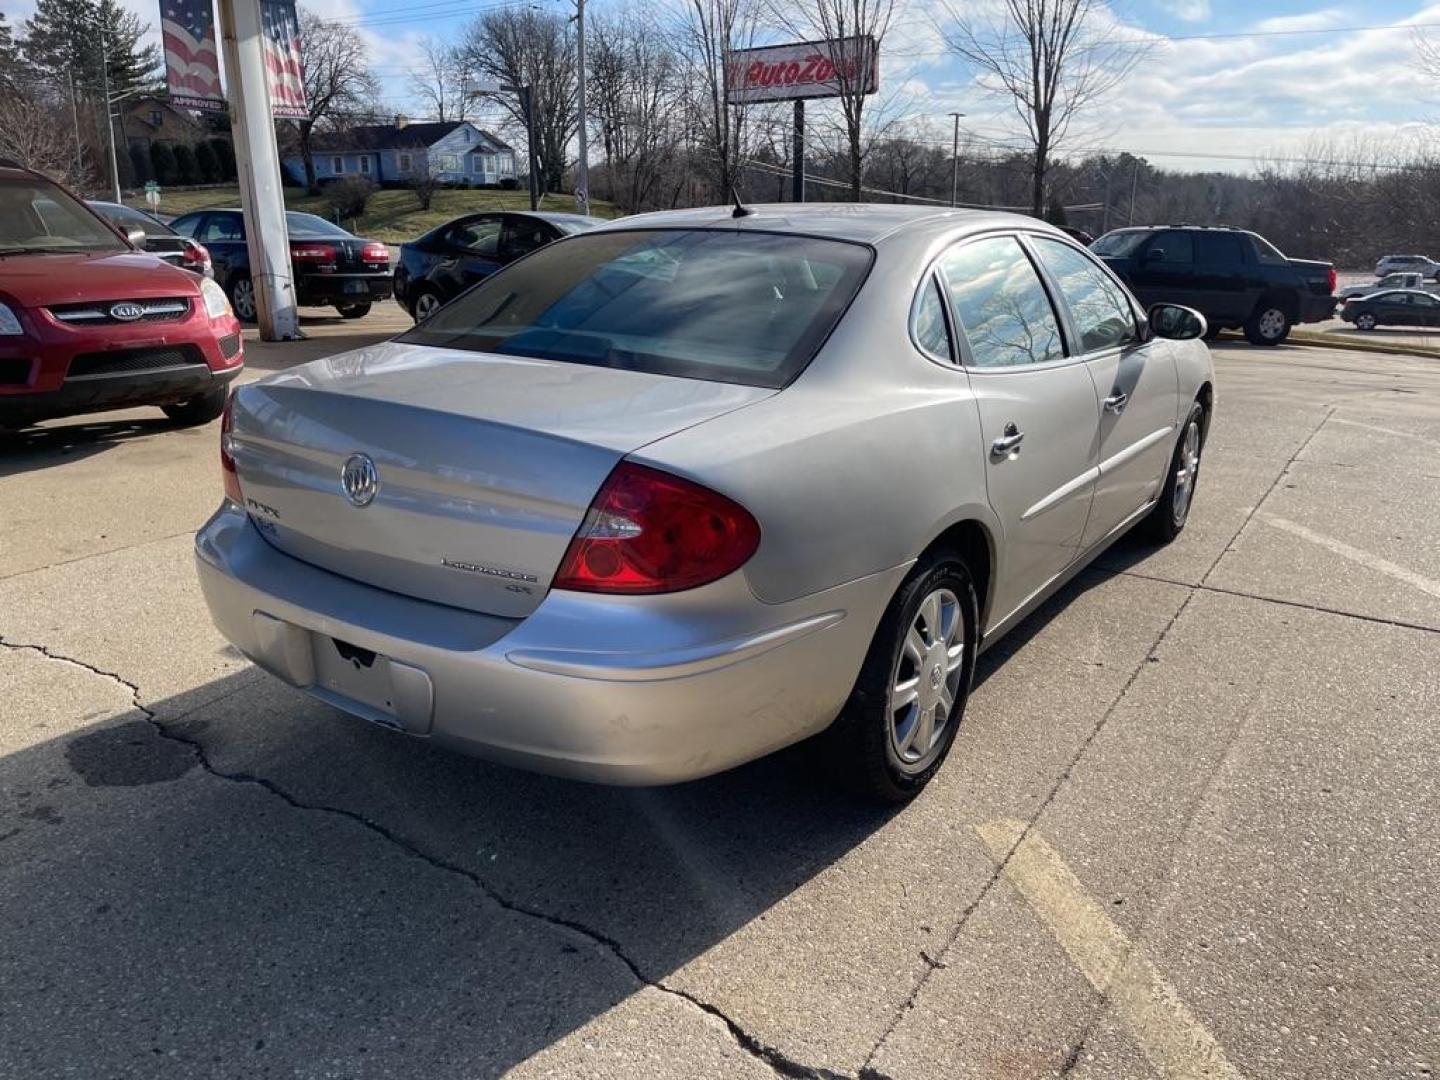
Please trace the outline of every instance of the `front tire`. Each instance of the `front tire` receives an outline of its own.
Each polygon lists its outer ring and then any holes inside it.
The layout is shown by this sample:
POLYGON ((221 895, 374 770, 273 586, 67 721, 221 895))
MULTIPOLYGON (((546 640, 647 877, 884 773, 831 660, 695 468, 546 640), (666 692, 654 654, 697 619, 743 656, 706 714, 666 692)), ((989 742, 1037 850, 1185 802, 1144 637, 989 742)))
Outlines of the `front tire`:
POLYGON ((1377 322, 1376 317, 1372 314, 1367 312, 1361 314, 1356 317, 1355 322, 1356 327, 1363 331, 1372 331, 1376 328, 1377 322))
POLYGON ((912 570, 884 612, 851 695, 837 721, 821 736, 821 747, 830 774, 846 787, 867 798, 885 803, 903 803, 915 797, 938 771, 949 752, 962 719, 973 676, 978 636, 978 606, 972 577, 964 561, 952 554, 940 553, 925 556, 912 570))
POLYGON ((1244 330, 1247 340, 1254 345, 1273 346, 1282 343, 1288 336, 1292 323, 1291 317, 1286 309, 1278 300, 1266 299, 1260 302, 1245 324, 1244 330))
POLYGON ((199 395, 181 402, 163 405, 162 410, 170 420, 181 426, 196 426, 213 421, 222 414, 226 402, 228 391, 228 385, 221 385, 213 388, 199 395))
POLYGON ((1184 530, 1193 501, 1205 436, 1205 414, 1203 406, 1197 401, 1193 404, 1173 453, 1167 477, 1159 499, 1144 521, 1143 530, 1152 540, 1165 545, 1174 540, 1184 530))

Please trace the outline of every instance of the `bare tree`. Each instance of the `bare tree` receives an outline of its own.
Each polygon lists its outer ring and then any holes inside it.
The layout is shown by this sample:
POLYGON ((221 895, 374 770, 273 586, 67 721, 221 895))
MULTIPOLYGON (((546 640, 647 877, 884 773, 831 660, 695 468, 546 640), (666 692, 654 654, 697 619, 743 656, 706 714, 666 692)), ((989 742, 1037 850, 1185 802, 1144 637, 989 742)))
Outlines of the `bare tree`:
POLYGON ((1074 118, 1121 82, 1143 56, 1143 46, 1134 39, 1119 37, 1098 24, 1106 11, 1100 0, 1004 0, 998 7, 971 14, 954 0, 941 0, 947 17, 937 22, 948 48, 978 73, 980 84, 992 92, 1010 98, 1031 145, 1031 212, 1040 217, 1045 207, 1047 178, 1053 153, 1062 144, 1074 118))
MULTIPOLYGON (((577 60, 573 24, 560 14, 512 8, 490 10, 478 16, 469 26, 458 52, 460 61, 473 70, 503 84, 530 87, 536 143, 534 151, 542 180, 542 190, 558 191, 563 185, 569 143, 577 128, 577 60)), ((497 99, 511 116, 510 130, 524 129, 526 119, 517 95, 503 92, 497 99)))
POLYGON ((365 41, 356 29, 345 24, 324 20, 310 10, 301 8, 299 18, 302 68, 308 115, 294 122, 298 145, 304 166, 306 187, 313 193, 318 191, 312 142, 315 130, 338 125, 346 116, 369 111, 378 91, 378 82, 369 70, 369 52, 365 41))
POLYGON ((52 177, 73 184, 83 179, 78 172, 80 165, 77 155, 74 128, 69 114, 61 102, 50 100, 43 88, 22 86, 15 82, 0 94, 0 158, 7 158, 52 177))
POLYGON ((691 122, 698 151, 707 161, 718 199, 728 199, 737 183, 744 150, 746 109, 730 105, 727 100, 725 66, 729 52, 750 46, 756 25, 756 10, 751 0, 688 0, 677 41, 687 61, 682 74, 693 113, 691 122))
POLYGON ((408 72, 410 89, 418 101, 425 102, 426 114, 440 121, 467 119, 468 91, 466 71, 457 49, 433 37, 427 37, 420 44, 420 62, 408 72))

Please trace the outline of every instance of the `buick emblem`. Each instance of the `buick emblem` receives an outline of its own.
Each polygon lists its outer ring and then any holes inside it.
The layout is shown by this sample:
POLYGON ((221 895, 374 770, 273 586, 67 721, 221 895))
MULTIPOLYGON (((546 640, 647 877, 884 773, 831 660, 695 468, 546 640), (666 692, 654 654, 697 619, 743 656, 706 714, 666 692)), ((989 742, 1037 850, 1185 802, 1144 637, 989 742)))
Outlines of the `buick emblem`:
POLYGON ((112 305, 109 309, 110 316, 118 321, 130 322, 140 319, 144 314, 144 310, 140 305, 130 302, 120 302, 112 305))
POLYGON ((378 471, 372 459, 364 453, 354 453, 346 460, 342 468, 340 476, 341 488, 349 502, 356 507, 364 507, 371 503, 378 493, 380 482, 378 471))

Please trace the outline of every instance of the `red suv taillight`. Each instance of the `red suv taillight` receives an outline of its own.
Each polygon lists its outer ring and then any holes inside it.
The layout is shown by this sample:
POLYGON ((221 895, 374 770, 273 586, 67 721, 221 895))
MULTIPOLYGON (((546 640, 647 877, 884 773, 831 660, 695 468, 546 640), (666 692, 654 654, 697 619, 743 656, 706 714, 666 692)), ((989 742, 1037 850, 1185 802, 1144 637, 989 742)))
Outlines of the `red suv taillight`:
POLYGON ((362 261, 368 263, 380 263, 388 266, 390 257, 388 247, 378 242, 366 243, 362 251, 362 261))
POLYGON ((1333 293, 1338 283, 1338 275, 1335 267, 1329 268, 1327 277, 1328 283, 1328 292, 1333 293))
POLYGON ((554 588, 599 593, 651 594, 680 591, 715 581, 742 566, 758 548, 761 528, 749 512, 735 501, 688 480, 638 464, 622 462, 615 468, 597 493, 576 535, 571 541, 553 583, 554 588))
POLYGON ((291 245, 291 253, 292 261, 328 264, 334 264, 337 260, 337 250, 334 246, 326 244, 297 243, 291 245))
POLYGON ((220 440, 220 456, 223 486, 225 497, 238 505, 243 506, 244 501, 238 477, 237 467, 231 451, 234 396, 232 392, 227 398, 222 417, 220 440))

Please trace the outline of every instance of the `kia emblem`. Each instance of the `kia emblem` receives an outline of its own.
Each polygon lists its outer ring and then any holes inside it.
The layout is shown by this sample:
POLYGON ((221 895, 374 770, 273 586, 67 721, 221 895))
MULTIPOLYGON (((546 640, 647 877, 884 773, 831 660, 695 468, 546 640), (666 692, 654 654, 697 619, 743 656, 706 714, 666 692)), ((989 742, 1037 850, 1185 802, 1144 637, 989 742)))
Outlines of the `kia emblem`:
POLYGON ((111 306, 109 310, 111 317, 117 320, 126 322, 138 320, 145 314, 144 309, 138 304, 131 302, 121 302, 111 306))
POLYGON ((370 504, 378 493, 380 482, 378 471, 372 459, 364 453, 354 453, 346 460, 342 468, 340 476, 341 488, 348 501, 356 507, 364 507, 370 504))

